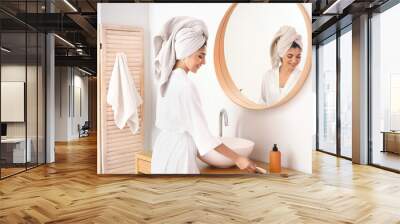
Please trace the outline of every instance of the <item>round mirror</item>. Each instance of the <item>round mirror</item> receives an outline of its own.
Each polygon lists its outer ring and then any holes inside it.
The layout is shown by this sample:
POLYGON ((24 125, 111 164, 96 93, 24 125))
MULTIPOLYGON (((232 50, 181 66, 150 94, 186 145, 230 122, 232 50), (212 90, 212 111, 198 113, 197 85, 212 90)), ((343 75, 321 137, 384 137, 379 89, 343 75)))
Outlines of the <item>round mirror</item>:
POLYGON ((221 22, 217 33, 214 54, 214 59, 217 76, 220 84, 227 95, 237 104, 250 109, 264 109, 281 105, 291 99, 301 88, 311 69, 311 22, 309 14, 302 4, 292 4, 278 3, 268 4, 246 3, 234 3, 226 12, 221 22))

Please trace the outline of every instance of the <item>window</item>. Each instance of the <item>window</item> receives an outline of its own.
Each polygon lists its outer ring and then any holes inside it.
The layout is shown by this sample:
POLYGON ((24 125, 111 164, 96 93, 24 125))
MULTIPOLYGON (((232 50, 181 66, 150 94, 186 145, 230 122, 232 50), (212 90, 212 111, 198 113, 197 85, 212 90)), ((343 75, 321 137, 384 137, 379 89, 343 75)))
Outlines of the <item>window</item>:
POLYGON ((400 130, 400 69, 398 60, 400 33, 392 27, 397 27, 400 20, 400 5, 397 5, 379 14, 374 14, 371 20, 371 42, 371 96, 370 100, 371 108, 370 114, 371 126, 370 130, 372 143, 371 154, 371 160, 372 164, 400 171, 400 132, 391 132, 395 130, 400 130))
POLYGON ((400 131, 400 73, 396 74, 391 74, 390 79, 390 130, 399 131, 400 131))
POLYGON ((348 158, 352 158, 352 38, 351 25, 348 32, 346 32, 340 36, 340 145, 340 155, 348 158))
POLYGON ((335 39, 325 44, 319 46, 318 51, 318 121, 318 149, 324 151, 332 153, 336 153, 336 41, 335 39))
MULTIPOLYGON (((0 146, 0 178, 4 178, 11 175, 18 173, 45 163, 45 61, 46 57, 45 46, 46 43, 45 34, 34 28, 15 18, 11 15, 0 11, 0 45, 1 49, 0 66, 0 88, 2 96, 0 98, 1 125, 5 128, 2 135, 2 140, 0 146)), ((18 16, 23 16, 29 13, 42 13, 43 9, 44 1, 0 1, 0 7, 7 7, 10 9, 14 9, 18 16)))

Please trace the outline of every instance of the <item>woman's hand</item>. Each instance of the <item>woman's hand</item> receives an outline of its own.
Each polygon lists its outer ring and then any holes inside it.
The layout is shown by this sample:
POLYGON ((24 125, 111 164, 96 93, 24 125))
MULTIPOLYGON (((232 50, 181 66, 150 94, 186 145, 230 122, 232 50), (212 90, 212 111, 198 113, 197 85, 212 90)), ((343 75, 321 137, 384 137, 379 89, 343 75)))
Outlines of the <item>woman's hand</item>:
POLYGON ((222 144, 215 148, 215 150, 223 155, 228 158, 235 162, 236 166, 237 166, 242 170, 246 169, 249 172, 253 172, 253 174, 256 170, 256 164, 252 161, 246 157, 241 156, 239 155, 223 144, 222 144))
POLYGON ((247 158, 242 156, 240 156, 236 159, 235 163, 237 167, 238 166, 241 170, 247 169, 246 170, 250 172, 255 172, 256 170, 256 166, 254 162, 247 158))

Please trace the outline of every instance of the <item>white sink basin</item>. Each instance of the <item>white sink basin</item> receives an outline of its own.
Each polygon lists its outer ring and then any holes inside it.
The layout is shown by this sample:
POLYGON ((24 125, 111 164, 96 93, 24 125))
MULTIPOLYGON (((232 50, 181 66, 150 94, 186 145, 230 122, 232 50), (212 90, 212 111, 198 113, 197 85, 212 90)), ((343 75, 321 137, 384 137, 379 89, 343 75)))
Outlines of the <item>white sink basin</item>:
MULTIPOLYGON (((246 139, 229 137, 222 137, 221 140, 224 144, 230 148, 238 154, 242 156, 248 157, 250 155, 254 148, 255 143, 251 141, 246 139)), ((214 150, 212 150, 202 157, 199 157, 201 161, 202 161, 212 166, 222 168, 226 168, 236 165, 233 161, 214 150)))

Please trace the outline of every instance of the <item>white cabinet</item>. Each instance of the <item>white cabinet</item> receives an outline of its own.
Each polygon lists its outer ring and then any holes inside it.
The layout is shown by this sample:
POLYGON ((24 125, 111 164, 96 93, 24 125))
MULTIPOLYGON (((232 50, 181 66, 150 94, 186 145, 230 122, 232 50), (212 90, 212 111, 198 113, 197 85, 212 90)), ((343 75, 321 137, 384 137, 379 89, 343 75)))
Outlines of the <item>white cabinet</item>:
POLYGON ((25 138, 8 138, 6 139, 2 139, 1 142, 2 146, 4 146, 8 148, 11 147, 12 149, 12 163, 20 163, 31 162, 32 160, 32 155, 31 150, 32 146, 32 142, 30 138, 29 137, 25 143, 25 138), (27 149, 25 152, 25 145, 27 142, 27 149))

